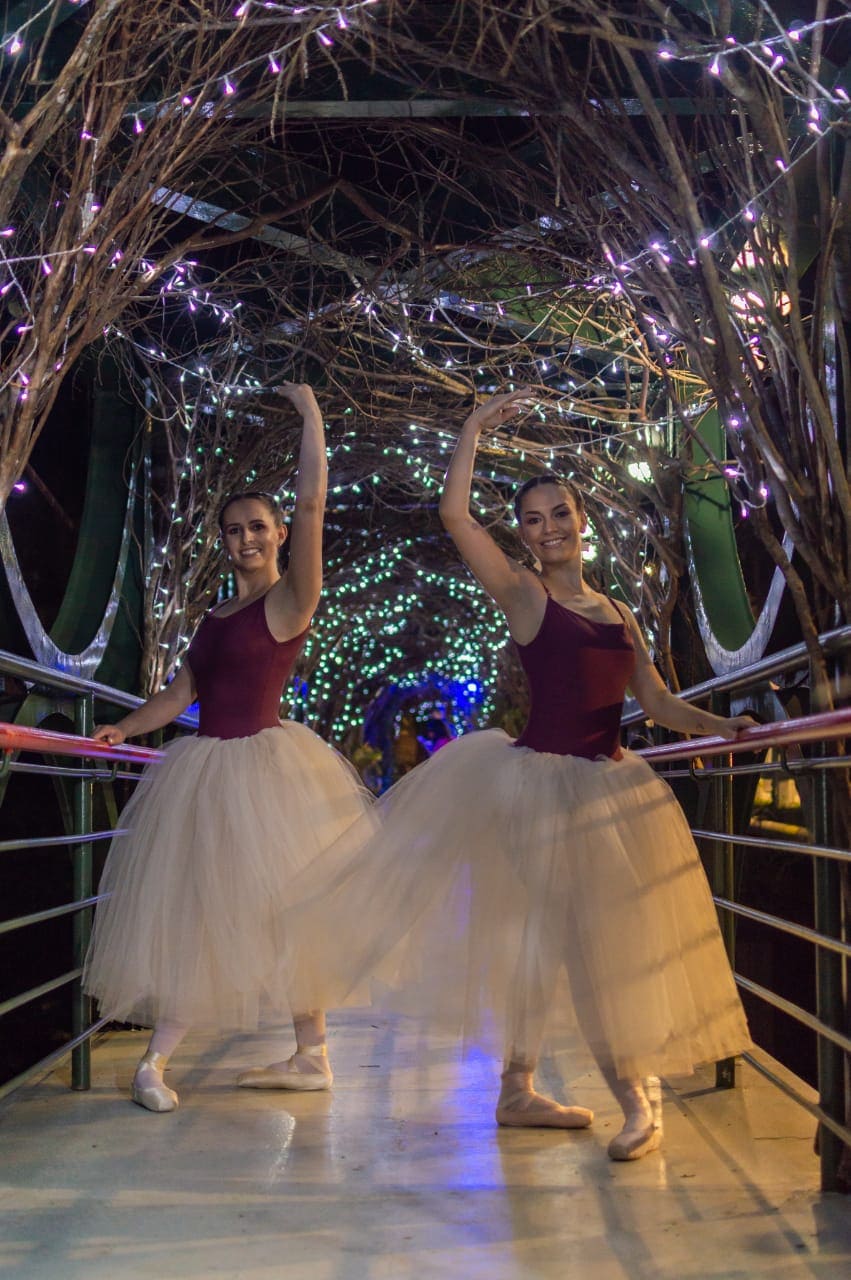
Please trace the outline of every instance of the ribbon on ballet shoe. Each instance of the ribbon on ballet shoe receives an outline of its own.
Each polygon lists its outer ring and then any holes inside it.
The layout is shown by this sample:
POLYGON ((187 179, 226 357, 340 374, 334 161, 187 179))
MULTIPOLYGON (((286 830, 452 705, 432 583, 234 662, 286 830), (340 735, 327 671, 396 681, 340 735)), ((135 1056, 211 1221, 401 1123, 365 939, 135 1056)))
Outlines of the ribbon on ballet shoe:
POLYGON ((642 1081, 642 1085, 651 1108, 653 1124, 661 1136, 663 1132, 662 1100, 661 1083, 659 1076, 649 1076, 642 1081))
POLYGON ((274 1063, 266 1067, 249 1069, 238 1076, 236 1084, 242 1088, 291 1090, 296 1091, 318 1091, 330 1089, 333 1082, 333 1075, 325 1053, 316 1052, 309 1054, 297 1052, 284 1062, 274 1063))
POLYGON ((520 1090, 506 1097, 501 1097, 496 1109, 496 1121, 502 1127, 539 1127, 569 1129, 588 1128, 593 1121, 593 1112, 585 1108, 574 1106, 564 1106, 532 1090, 520 1090))
POLYGON ((659 1078, 654 1076, 641 1081, 636 1079, 617 1082, 612 1086, 624 1113, 624 1124, 622 1129, 610 1142, 608 1148, 609 1158, 615 1161, 625 1161, 636 1160, 657 1149, 662 1142, 661 1086, 659 1078))
POLYGON ((608 1157, 614 1161, 630 1161, 639 1159, 658 1148, 662 1140, 662 1132, 652 1123, 642 1128, 637 1128, 627 1125, 611 1141, 608 1146, 608 1157))
POLYGON ((162 1076, 167 1060, 164 1055, 155 1052, 144 1055, 137 1066, 131 1087, 131 1098, 133 1102, 147 1110, 156 1113, 166 1113, 177 1109, 179 1102, 177 1093, 164 1084, 162 1076))

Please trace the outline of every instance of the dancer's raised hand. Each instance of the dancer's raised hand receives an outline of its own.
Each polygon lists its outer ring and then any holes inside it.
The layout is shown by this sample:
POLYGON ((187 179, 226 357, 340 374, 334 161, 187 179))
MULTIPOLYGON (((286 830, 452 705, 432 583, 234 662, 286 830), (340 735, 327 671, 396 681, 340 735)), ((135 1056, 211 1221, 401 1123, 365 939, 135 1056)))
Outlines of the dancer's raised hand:
POLYGON ((306 383, 285 382, 275 387, 275 392, 288 400, 301 414, 303 418, 313 412, 320 414, 319 407, 312 387, 306 383))
POLYGON ((506 421, 529 408, 536 389, 529 384, 509 392, 496 395, 478 405, 464 421, 464 430, 479 432, 497 429, 506 421))

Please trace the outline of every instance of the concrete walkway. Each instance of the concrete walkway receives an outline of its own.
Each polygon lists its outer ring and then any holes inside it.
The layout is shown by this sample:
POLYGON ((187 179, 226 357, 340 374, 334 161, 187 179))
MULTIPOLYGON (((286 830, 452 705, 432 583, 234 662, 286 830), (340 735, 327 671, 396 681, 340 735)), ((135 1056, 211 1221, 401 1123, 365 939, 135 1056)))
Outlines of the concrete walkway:
POLYGON ((485 1057, 460 1061, 453 1044, 421 1040, 416 1024, 356 1010, 332 1018, 334 1093, 297 1095, 241 1091, 232 1087, 237 1069, 280 1057, 291 1048, 270 1034, 220 1041, 191 1037, 176 1055, 166 1080, 182 1095, 177 1113, 155 1116, 127 1102, 127 1086, 146 1037, 139 1033, 113 1033, 96 1045, 91 1093, 69 1093, 65 1070, 14 1096, 0 1112, 0 1275, 37 1280, 206 1280, 211 1276, 237 1280, 539 1280, 756 1280, 761 1277, 834 1280, 851 1275, 851 1198, 819 1195, 810 1118, 746 1067, 736 1092, 715 1093, 711 1075, 665 1083, 666 1141, 663 1150, 631 1165, 612 1165, 605 1156, 606 1142, 619 1125, 613 1103, 597 1074, 580 1054, 570 1060, 569 1094, 598 1111, 593 1129, 579 1133, 499 1130, 492 1121, 497 1065, 485 1057))

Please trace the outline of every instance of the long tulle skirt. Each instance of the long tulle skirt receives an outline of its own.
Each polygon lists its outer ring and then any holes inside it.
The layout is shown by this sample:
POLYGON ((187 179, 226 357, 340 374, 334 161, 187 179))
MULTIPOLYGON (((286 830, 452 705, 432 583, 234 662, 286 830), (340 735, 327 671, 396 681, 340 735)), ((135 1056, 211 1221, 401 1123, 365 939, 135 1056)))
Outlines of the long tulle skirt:
POLYGON ((98 907, 84 981, 105 1016, 151 1025, 165 1019, 211 1028, 251 1029, 262 1016, 289 1015, 290 1003, 286 987, 284 919, 294 878, 371 807, 371 799, 346 761, 306 727, 293 721, 248 737, 227 740, 188 736, 167 746, 164 759, 148 768, 122 815, 121 824, 130 833, 113 841, 99 889, 110 897, 98 907))
POLYGON ((596 1054, 610 1061, 620 1076, 690 1073, 695 1065, 739 1053, 750 1045, 746 1022, 722 943, 709 887, 683 813, 669 788, 639 756, 627 751, 619 761, 560 756, 519 748, 499 729, 461 737, 405 777, 292 885, 300 906, 289 918, 287 967, 291 996, 300 1008, 340 1005, 371 974, 380 1005, 413 1014, 480 1042, 501 1039, 508 1055, 533 1063, 546 1028, 580 1029, 596 1054))

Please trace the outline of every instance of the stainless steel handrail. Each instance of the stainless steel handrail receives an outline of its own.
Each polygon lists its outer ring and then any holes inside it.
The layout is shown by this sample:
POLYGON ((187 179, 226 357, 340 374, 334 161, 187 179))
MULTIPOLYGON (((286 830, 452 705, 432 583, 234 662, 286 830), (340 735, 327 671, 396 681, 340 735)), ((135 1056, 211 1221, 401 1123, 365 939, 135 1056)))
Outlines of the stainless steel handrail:
MULTIPOLYGON (((713 677, 678 693, 678 697, 690 703, 701 700, 717 693, 728 693, 745 689, 774 675, 793 669, 802 669, 806 667, 809 657, 806 645, 802 642, 778 651, 734 672, 713 677)), ((819 635, 819 645, 823 652, 833 654, 851 646, 851 626, 845 626, 819 635)), ((631 701, 626 707, 622 722, 625 727, 643 721, 646 714, 631 701)))
MULTIPOLYGON (((130 709, 138 708, 145 702, 144 698, 101 683, 47 667, 0 649, 0 673, 10 675, 37 686, 48 687, 73 696, 88 694, 110 704, 130 709)), ((197 716, 184 713, 173 722, 185 728, 197 730, 197 716)))

